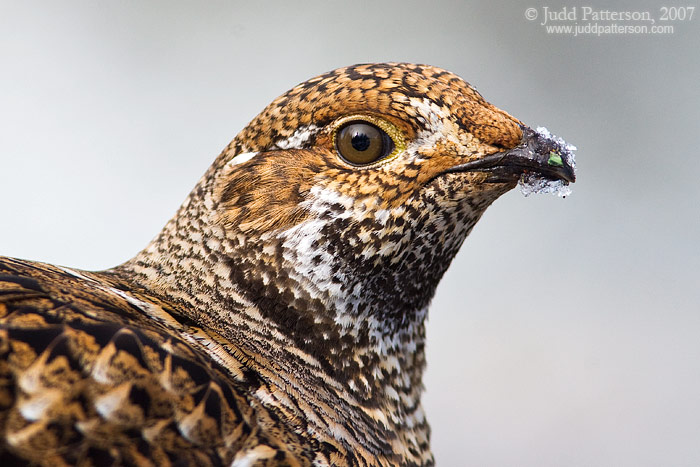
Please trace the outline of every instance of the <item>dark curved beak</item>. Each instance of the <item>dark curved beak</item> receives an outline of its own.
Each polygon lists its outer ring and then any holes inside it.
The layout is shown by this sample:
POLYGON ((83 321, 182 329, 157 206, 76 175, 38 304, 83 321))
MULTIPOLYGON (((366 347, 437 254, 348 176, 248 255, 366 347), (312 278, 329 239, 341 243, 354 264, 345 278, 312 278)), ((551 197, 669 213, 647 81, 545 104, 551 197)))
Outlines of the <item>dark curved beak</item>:
POLYGON ((499 182, 512 180, 524 174, 532 173, 540 177, 552 180, 561 180, 567 183, 574 183, 576 179, 573 152, 575 148, 561 139, 549 134, 545 128, 539 128, 535 131, 528 127, 522 126, 523 137, 519 145, 506 151, 497 153, 472 161, 452 167, 445 172, 450 173, 472 171, 482 171, 490 173, 489 181, 499 182))

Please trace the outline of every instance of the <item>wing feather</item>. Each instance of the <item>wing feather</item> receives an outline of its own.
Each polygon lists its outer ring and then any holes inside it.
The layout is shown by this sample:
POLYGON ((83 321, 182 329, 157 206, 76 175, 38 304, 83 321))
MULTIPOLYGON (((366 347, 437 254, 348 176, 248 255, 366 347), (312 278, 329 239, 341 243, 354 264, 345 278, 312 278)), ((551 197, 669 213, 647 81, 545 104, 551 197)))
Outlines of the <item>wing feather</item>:
POLYGON ((162 320, 150 319, 138 305, 139 300, 128 300, 125 294, 111 292, 120 285, 88 273, 74 273, 49 265, 2 258, 0 262, 0 460, 3 464, 26 463, 61 465, 105 465, 109 464, 166 465, 170 464, 211 465, 230 464, 236 452, 252 442, 250 434, 255 415, 240 381, 227 377, 226 371, 181 337, 162 320))

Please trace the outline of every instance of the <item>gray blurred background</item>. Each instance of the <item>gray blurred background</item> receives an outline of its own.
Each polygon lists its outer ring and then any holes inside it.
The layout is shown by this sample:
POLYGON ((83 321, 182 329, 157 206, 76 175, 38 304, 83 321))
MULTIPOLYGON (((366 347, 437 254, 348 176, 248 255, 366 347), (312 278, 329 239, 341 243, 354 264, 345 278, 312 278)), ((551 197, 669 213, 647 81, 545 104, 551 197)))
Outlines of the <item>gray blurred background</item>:
POLYGON ((548 194, 524 198, 516 189, 496 202, 471 235, 439 288, 429 319, 425 406, 433 428, 433 446, 439 465, 517 466, 700 466, 700 192, 698 181, 700 118, 700 10, 691 21, 673 21, 673 34, 580 36, 547 33, 541 23, 545 5, 558 12, 564 6, 583 8, 659 12, 659 2, 531 2, 500 3, 387 1, 243 2, 124 1, 0 2, 0 254, 90 269, 105 268, 124 261, 146 245, 170 217, 220 150, 271 100, 299 82, 330 69, 359 62, 408 61, 438 65, 465 77, 490 101, 532 126, 543 125, 578 146, 579 180, 566 200, 548 194), (526 8, 536 8, 537 20, 525 19, 526 8))

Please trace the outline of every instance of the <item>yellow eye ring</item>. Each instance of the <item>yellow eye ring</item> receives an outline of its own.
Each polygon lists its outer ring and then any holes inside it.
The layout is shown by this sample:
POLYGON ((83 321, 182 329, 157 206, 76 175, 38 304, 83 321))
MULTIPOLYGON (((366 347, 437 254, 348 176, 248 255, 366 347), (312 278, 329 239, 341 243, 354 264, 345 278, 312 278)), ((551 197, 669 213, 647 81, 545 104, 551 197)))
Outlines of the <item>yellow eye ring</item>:
POLYGON ((350 165, 357 167, 368 167, 389 160, 405 149, 405 141, 401 132, 396 126, 384 119, 372 115, 361 114, 345 116, 334 123, 333 144, 340 158, 350 165))

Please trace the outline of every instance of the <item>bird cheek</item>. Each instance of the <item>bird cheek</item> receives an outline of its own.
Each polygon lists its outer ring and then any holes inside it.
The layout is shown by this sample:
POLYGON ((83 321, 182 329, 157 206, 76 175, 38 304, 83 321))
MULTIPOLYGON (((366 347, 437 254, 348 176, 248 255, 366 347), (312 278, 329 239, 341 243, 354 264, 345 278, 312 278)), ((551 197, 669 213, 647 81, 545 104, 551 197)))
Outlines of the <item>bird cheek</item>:
POLYGON ((442 173, 454 166, 459 164, 459 157, 455 150, 442 147, 438 147, 430 150, 417 151, 419 162, 414 164, 408 164, 402 173, 413 178, 414 174, 417 185, 421 186, 441 176, 442 173))

